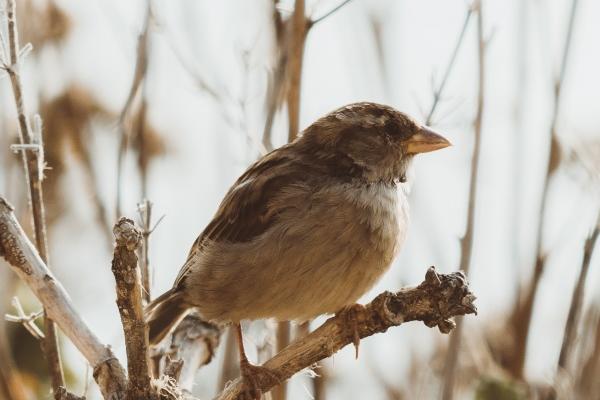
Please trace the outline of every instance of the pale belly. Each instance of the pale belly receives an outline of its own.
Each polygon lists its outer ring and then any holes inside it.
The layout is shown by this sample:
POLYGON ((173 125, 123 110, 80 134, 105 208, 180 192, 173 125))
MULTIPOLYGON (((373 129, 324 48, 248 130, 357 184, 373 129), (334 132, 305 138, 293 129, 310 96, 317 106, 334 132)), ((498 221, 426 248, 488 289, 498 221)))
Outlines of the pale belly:
MULTIPOLYGON (((282 320, 306 320, 322 314, 333 313, 355 302, 372 287, 390 266, 404 239, 408 220, 405 196, 392 188, 372 186, 369 191, 350 187, 343 188, 345 199, 341 203, 338 197, 324 191, 302 215, 281 215, 282 222, 257 242, 226 246, 216 245, 196 260, 204 273, 198 274, 192 283, 197 297, 192 301, 207 319, 225 321, 238 321, 244 319, 275 318, 282 320)), ((340 190, 333 187, 328 190, 340 190)))

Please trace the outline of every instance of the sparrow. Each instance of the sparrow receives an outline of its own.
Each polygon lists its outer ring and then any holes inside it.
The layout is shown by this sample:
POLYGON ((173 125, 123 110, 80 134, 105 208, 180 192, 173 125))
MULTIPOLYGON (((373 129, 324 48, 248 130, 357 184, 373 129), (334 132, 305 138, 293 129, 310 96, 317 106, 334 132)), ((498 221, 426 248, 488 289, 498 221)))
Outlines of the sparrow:
POLYGON ((409 214, 405 184, 407 171, 415 155, 444 148, 451 144, 448 140, 404 113, 386 105, 363 102, 344 106, 322 117, 307 128, 292 142, 265 155, 248 168, 227 192, 212 220, 196 240, 171 289, 150 303, 146 310, 150 344, 158 344, 190 310, 196 310, 204 319, 219 323, 230 323, 236 326, 242 376, 249 379, 257 367, 249 363, 244 351, 240 321, 271 318, 283 321, 305 321, 323 314, 336 313, 352 305, 375 284, 390 266, 406 236, 409 214))

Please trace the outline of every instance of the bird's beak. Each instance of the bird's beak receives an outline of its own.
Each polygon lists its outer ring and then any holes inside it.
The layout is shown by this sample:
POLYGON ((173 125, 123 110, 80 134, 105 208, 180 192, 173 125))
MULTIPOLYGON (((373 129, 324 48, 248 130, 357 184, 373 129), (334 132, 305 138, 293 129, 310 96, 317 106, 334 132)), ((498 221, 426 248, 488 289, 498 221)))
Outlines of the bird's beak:
POLYGON ((407 149, 407 153, 412 154, 429 152, 441 149, 452 145, 448 140, 425 125, 420 130, 406 141, 407 149))

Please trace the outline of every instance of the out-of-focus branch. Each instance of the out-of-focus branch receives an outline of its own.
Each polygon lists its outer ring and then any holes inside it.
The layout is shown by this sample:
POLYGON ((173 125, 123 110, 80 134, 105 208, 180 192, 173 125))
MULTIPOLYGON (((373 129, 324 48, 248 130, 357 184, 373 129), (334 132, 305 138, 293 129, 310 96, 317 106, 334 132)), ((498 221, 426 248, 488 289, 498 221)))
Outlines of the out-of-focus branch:
POLYGON ((304 48, 307 36, 311 28, 336 12, 352 0, 345 0, 322 16, 315 19, 307 18, 305 14, 305 0, 296 0, 293 14, 289 19, 284 21, 275 6, 273 9, 273 17, 275 28, 277 48, 277 61, 271 79, 267 96, 267 112, 262 142, 265 148, 270 152, 273 148, 271 137, 271 132, 276 112, 285 99, 288 107, 288 141, 294 140, 299 131, 300 99, 300 92, 302 68, 304 48))
POLYGON ((223 390, 228 382, 239 376, 239 372, 236 341, 234 329, 228 328, 226 332, 226 336, 224 348, 224 357, 220 369, 218 385, 218 390, 223 390))
POLYGON ((581 399, 590 399, 596 397, 600 394, 600 380, 598 380, 598 375, 600 371, 600 315, 598 306, 594 303, 592 310, 596 312, 596 317, 594 323, 590 324, 588 332, 589 333, 590 347, 581 357, 581 362, 577 379, 577 386, 581 399))
POLYGON ((304 48, 308 29, 308 20, 305 15, 305 0, 296 0, 295 5, 294 12, 289 22, 289 41, 287 73, 288 87, 287 97, 288 117, 288 141, 290 142, 294 140, 298 134, 299 128, 300 100, 301 91, 300 90, 304 48))
MULTIPOLYGON (((485 48, 486 44, 483 33, 482 0, 477 0, 473 6, 477 14, 478 64, 478 87, 477 110, 474 122, 474 146, 470 169, 470 186, 467 207, 467 217, 465 233, 460 242, 461 246, 461 255, 459 269, 467 273, 470 267, 473 243, 474 221, 479 165, 482 129, 482 120, 484 108, 485 90, 485 48)), ((458 358, 460 351, 462 339, 463 321, 459 318, 457 322, 457 328, 451 336, 445 366, 442 399, 451 400, 454 396, 454 389, 458 364, 458 358)))
MULTIPOLYGON (((117 216, 121 216, 121 199, 122 195, 121 188, 121 183, 123 171, 123 165, 128 146, 129 132, 127 126, 127 119, 131 111, 134 102, 146 77, 148 62, 149 36, 149 30, 151 19, 151 10, 150 3, 148 0, 146 15, 143 29, 138 38, 136 58, 136 62, 132 84, 126 101, 119 118, 119 124, 121 135, 118 151, 117 164, 117 178, 116 182, 117 186, 116 210, 117 216)), ((143 121, 141 129, 143 129, 143 121)))
MULTIPOLYGON (((6 0, 6 9, 8 33, 9 60, 2 60, 2 67, 9 75, 18 116, 20 144, 22 148, 24 170, 28 185, 35 236, 36 246, 44 263, 48 265, 48 248, 46 231, 42 184, 44 165, 41 123, 41 118, 36 130, 32 132, 26 112, 23 96, 23 89, 20 77, 20 61, 31 47, 20 48, 18 38, 16 14, 16 5, 14 0, 6 0)), ((42 346, 48 364, 53 391, 56 396, 60 387, 64 386, 64 376, 60 356, 55 326, 51 319, 45 318, 45 337, 42 346)))
POLYGON ((49 270, 19 224, 14 215, 13 208, 0 196, 0 255, 6 260, 13 270, 30 288, 42 304, 50 318, 57 323, 60 328, 87 360, 94 370, 94 377, 105 399, 119 400, 124 398, 125 394, 126 383, 124 370, 109 348, 101 343, 79 315, 75 309, 66 291, 49 270))
POLYGON ((148 339, 147 326, 145 322, 142 301, 142 291, 139 271, 138 273, 136 250, 141 246, 142 236, 132 220, 122 217, 115 225, 113 229, 116 241, 112 263, 112 271, 115 277, 118 309, 121 317, 125 339, 128 370, 128 377, 127 396, 131 399, 151 399, 156 397, 156 393, 152 390, 149 371, 148 354, 148 339))
MULTIPOLYGON (((292 343, 263 365, 272 373, 257 376, 256 382, 263 394, 277 384, 276 375, 281 380, 287 380, 296 373, 335 353, 345 346, 353 342, 356 333, 361 339, 385 331, 391 327, 412 321, 422 321, 429 327, 438 327, 442 333, 449 333, 456 325, 449 319, 456 316, 476 313, 476 308, 474 304, 475 296, 470 292, 467 281, 461 272, 449 274, 438 274, 432 266, 427 272, 424 282, 416 287, 402 289, 397 293, 385 292, 379 295, 371 302, 362 308, 355 311, 355 324, 344 315, 334 316, 317 329, 305 337, 292 343)), ((243 382, 239 377, 216 398, 220 400, 240 399, 243 394, 243 382)))
POLYGON ((11 356, 9 345, 4 327, 0 325, 0 364, 3 368, 0 368, 0 398, 8 400, 25 400, 27 399, 24 388, 25 387, 22 381, 18 370, 17 369, 11 356))
POLYGON ((439 86, 434 90, 433 97, 433 102, 425 121, 425 125, 429 125, 434 121, 431 121, 436 110, 449 77, 454 65, 459 51, 464 41, 466 31, 471 17, 473 13, 473 5, 467 9, 464 21, 453 51, 439 86))
POLYGON ((572 298, 567 320, 560 354, 558 362, 559 369, 567 369, 569 365, 571 355, 574 348, 576 333, 578 327, 583 304, 585 286, 591 258, 600 232, 600 212, 597 218, 596 224, 592 232, 585 242, 584 247, 584 251, 580 273, 577 282, 572 298))
POLYGON ((199 368, 211 362, 214 356, 220 340, 221 330, 217 325, 204 321, 196 314, 192 313, 185 317, 175 330, 171 337, 171 344, 167 355, 170 360, 175 360, 180 366, 176 379, 179 383, 179 388, 191 393, 194 382, 194 378, 196 373, 199 368))
POLYGON ((559 150, 556 125, 560 107, 562 88, 568 63, 576 13, 579 0, 572 0, 572 4, 559 73, 554 83, 554 103, 551 118, 549 133, 551 142, 550 147, 550 152, 547 163, 546 172, 543 179, 541 204, 538 217, 539 221, 535 241, 535 251, 536 257, 533 276, 525 291, 523 303, 517 303, 513 312, 513 333, 515 344, 513 351, 514 359, 510 360, 509 370, 514 377, 519 378, 523 377, 523 371, 527 349, 528 336, 531 323, 534 302, 544 270, 547 255, 542 245, 542 238, 545 227, 545 216, 547 208, 549 182, 551 177, 558 166, 559 150))

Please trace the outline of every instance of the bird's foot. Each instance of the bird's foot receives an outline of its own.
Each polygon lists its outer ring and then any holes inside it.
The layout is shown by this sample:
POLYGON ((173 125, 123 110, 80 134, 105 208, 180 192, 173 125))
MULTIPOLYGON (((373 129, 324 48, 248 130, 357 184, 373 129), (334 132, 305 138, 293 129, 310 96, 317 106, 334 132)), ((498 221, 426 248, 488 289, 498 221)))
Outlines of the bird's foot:
POLYGON ((241 362, 240 365, 241 375, 244 382, 244 392, 245 398, 254 400, 261 399, 262 393, 260 386, 260 382, 265 379, 273 381, 276 384, 280 384, 282 381, 280 376, 275 372, 263 366, 257 366, 252 364, 246 360, 241 362))
POLYGON ((355 348, 355 355, 356 359, 358 358, 360 341, 360 336, 358 326, 361 321, 359 321, 359 315, 365 312, 365 306, 361 304, 355 303, 355 304, 347 306, 340 310, 336 315, 344 319, 347 325, 351 331, 350 333, 352 342, 355 348))

